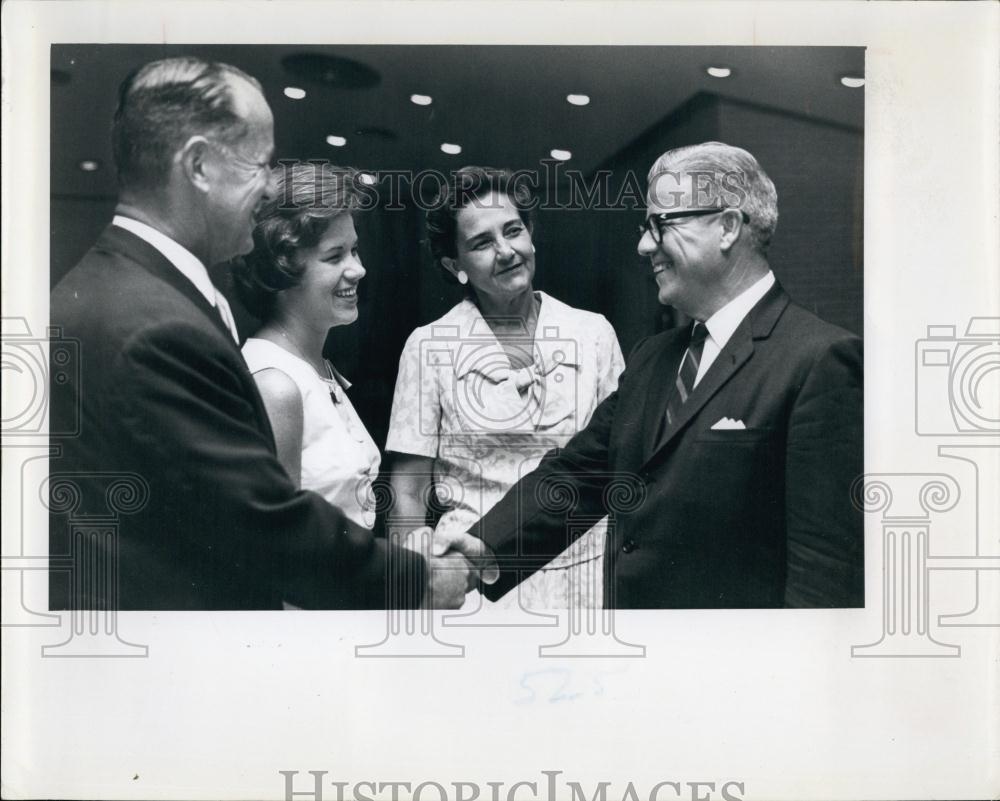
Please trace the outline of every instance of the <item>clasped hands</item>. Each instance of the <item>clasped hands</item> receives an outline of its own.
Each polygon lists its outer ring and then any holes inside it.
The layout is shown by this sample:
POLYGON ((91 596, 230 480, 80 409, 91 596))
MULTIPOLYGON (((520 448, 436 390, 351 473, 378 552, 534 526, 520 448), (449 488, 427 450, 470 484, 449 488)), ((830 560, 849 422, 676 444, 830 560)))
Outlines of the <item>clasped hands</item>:
POLYGON ((462 606, 467 592, 476 587, 479 583, 492 584, 498 579, 499 574, 495 558, 489 547, 481 540, 465 532, 446 534, 433 531, 430 527, 424 526, 409 532, 400 542, 402 546, 421 554, 428 568, 427 581, 421 608, 457 609, 462 606))

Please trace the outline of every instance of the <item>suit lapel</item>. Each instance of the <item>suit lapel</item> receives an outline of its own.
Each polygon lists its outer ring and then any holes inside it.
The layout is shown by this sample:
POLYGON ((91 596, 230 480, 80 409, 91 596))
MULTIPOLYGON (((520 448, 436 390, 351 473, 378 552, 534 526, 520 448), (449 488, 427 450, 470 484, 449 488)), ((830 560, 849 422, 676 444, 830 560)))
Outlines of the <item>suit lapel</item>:
MULTIPOLYGON (((650 461, 679 435, 712 397, 718 393, 752 356, 754 351, 754 340, 767 338, 789 300, 776 280, 772 287, 744 319, 681 408, 673 425, 666 428, 658 441, 654 439, 658 427, 647 441, 656 443, 646 460, 650 461)), ((657 427, 665 414, 666 400, 664 395, 661 405, 652 407, 656 414, 650 414, 648 408, 645 422, 646 434, 652 426, 650 418, 656 417, 657 427)), ((667 375, 668 384, 672 385, 678 367, 680 356, 672 354, 673 371, 667 375)), ((657 382, 663 382, 663 376, 657 376, 657 382)))
POLYGON ((274 450, 273 433, 267 413, 255 382, 250 374, 238 345, 233 339, 232 334, 216 309, 201 293, 160 251, 133 233, 115 225, 110 225, 103 232, 95 247, 124 257, 137 264, 155 277, 178 291, 203 313, 211 324, 218 330, 229 347, 234 351, 236 364, 242 368, 244 382, 250 393, 248 399, 252 402, 261 428, 268 440, 270 447, 274 450))
POLYGON ((231 333, 217 310, 202 294, 161 252, 144 240, 127 230, 115 225, 110 225, 105 230, 97 242, 97 247, 121 254, 135 262, 152 275, 170 286, 179 292, 204 313, 213 326, 225 335, 226 340, 235 347, 236 346, 231 333))
POLYGON ((654 453, 662 449, 686 427, 689 422, 701 409, 729 380, 746 362, 752 355, 754 347, 749 322, 744 319, 701 380, 681 407, 673 424, 664 429, 662 437, 655 447, 654 453))

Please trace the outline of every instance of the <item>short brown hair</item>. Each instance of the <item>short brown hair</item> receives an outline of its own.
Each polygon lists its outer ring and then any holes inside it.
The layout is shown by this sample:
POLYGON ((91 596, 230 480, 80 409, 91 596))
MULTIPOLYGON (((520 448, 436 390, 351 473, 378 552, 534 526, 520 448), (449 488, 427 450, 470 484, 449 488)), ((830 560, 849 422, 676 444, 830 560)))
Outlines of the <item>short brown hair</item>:
POLYGON ((531 233, 533 229, 533 215, 534 199, 530 188, 515 179, 515 174, 511 170, 477 166, 466 166, 455 171, 450 180, 441 190, 426 214, 429 248, 436 263, 442 267, 441 271, 448 283, 457 283, 455 277, 441 265, 442 257, 456 257, 457 214, 459 210, 492 193, 506 195, 515 205, 522 220, 531 233))
POLYGON ((247 309, 259 319, 265 320, 270 316, 276 294, 295 285, 302 280, 303 268, 295 262, 294 255, 298 249, 313 247, 318 243, 331 220, 339 215, 352 212, 358 207, 359 195, 357 184, 359 174, 355 169, 311 162, 280 165, 276 194, 263 205, 257 216, 258 221, 253 233, 254 249, 250 254, 234 262, 233 271, 237 292, 247 309))

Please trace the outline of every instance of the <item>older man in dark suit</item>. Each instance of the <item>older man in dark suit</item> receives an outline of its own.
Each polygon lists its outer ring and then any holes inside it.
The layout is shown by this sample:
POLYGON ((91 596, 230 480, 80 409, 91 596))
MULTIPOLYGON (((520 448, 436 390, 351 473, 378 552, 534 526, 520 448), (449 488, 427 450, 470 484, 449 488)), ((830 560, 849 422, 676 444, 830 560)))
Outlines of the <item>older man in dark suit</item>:
POLYGON ((692 318, 692 324, 644 339, 633 350, 617 391, 595 411, 589 426, 527 476, 483 519, 476 531, 494 550, 503 568, 499 582, 484 590, 487 597, 498 597, 564 547, 580 522, 603 514, 607 489, 616 478, 641 482, 643 501, 616 517, 605 547, 605 606, 621 608, 847 607, 863 606, 863 519, 850 500, 851 483, 863 470, 862 345, 856 336, 824 322, 790 301, 770 270, 766 252, 777 222, 777 196, 773 184, 750 153, 721 143, 711 142, 666 152, 650 169, 646 220, 637 249, 651 264, 660 300, 692 318))
POLYGON ((177 57, 148 64, 124 80, 114 121, 113 147, 121 191, 114 218, 97 243, 52 292, 51 321, 80 346, 79 383, 52 386, 52 430, 67 430, 62 422, 79 413, 80 435, 54 441, 62 456, 51 461, 50 551, 53 557, 74 554, 71 575, 52 571, 49 596, 52 608, 187 609, 280 609, 284 602, 318 609, 461 604, 469 575, 464 556, 425 549, 422 554, 377 540, 314 493, 298 490, 278 462, 267 414, 237 345, 237 333, 227 301, 213 286, 206 268, 251 250, 255 209, 274 188, 269 164, 274 149, 272 114, 256 80, 232 66, 177 57), (134 502, 118 522, 117 536, 80 532, 80 518, 105 512, 113 477, 131 477, 134 502), (91 575, 109 564, 114 575, 91 575))

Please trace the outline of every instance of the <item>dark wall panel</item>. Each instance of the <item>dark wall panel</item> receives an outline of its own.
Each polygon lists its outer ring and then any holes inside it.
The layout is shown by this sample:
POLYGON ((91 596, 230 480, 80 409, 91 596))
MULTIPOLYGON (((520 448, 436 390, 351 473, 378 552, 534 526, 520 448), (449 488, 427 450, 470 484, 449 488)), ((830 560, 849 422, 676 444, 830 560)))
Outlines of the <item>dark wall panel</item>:
POLYGON ((863 135, 858 131, 735 102, 720 101, 719 139, 753 152, 774 182, 778 191, 779 221, 770 254, 772 269, 794 300, 826 320, 861 335, 863 306, 863 135))

